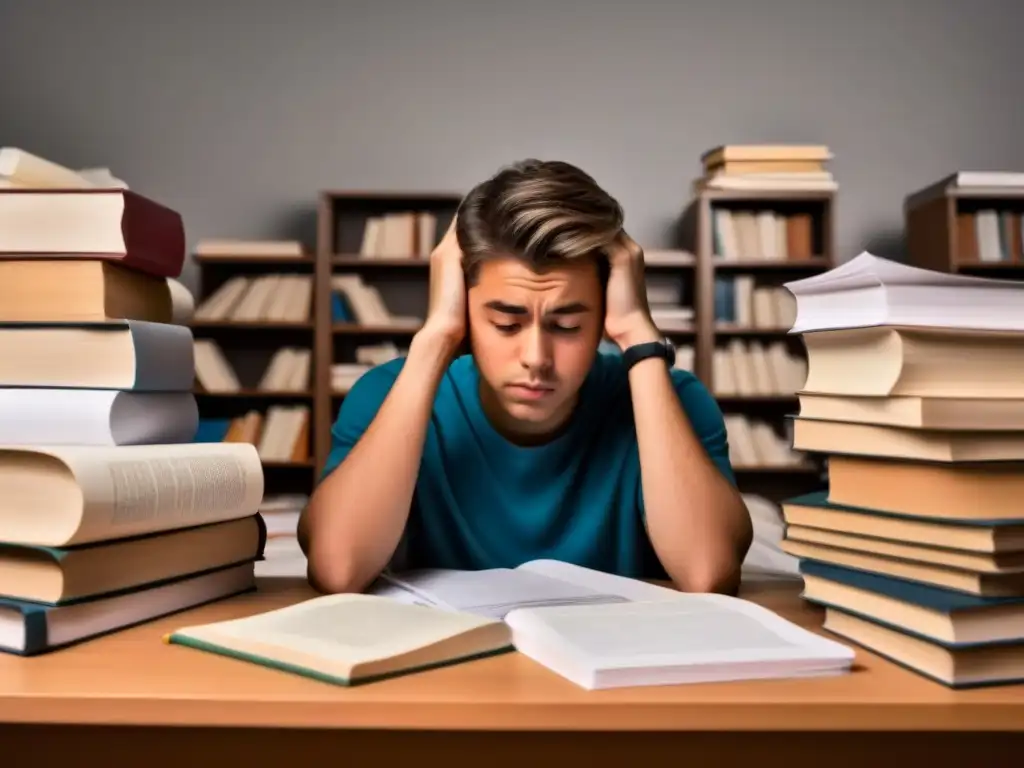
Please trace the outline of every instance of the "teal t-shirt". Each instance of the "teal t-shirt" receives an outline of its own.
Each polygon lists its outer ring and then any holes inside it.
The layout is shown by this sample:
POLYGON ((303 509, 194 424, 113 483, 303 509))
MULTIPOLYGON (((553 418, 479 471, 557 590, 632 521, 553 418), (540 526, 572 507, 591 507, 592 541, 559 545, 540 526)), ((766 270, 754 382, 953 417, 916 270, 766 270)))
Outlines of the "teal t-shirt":
MULTIPOLYGON (((515 446, 495 430, 483 411, 478 393, 478 370, 469 354, 453 361, 440 383, 433 407, 406 530, 393 568, 432 567, 467 569, 510 567, 538 558, 556 559, 615 574, 641 578, 666 578, 646 533, 638 447, 627 374, 620 355, 599 353, 582 387, 570 424, 552 442, 530 447, 515 446)), ((371 369, 359 379, 345 397, 332 431, 332 447, 323 475, 336 468, 371 423, 405 362, 400 358, 371 369)), ((722 413, 703 383, 688 371, 671 370, 675 390, 691 424, 711 459, 731 482, 736 483, 728 457, 727 438, 722 413)))

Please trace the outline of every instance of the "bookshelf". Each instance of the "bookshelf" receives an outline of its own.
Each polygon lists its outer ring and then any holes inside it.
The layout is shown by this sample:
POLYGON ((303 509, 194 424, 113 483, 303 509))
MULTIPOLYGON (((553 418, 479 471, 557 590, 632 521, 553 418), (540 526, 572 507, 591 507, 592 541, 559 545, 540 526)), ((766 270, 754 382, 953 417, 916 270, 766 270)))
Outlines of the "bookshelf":
POLYGON ((344 399, 346 387, 331 374, 336 365, 371 367, 376 361, 395 356, 384 349, 376 359, 368 350, 390 344, 392 349, 402 354, 426 315, 429 292, 429 253, 450 224, 464 195, 452 192, 416 191, 366 191, 333 189, 320 191, 317 214, 314 344, 314 423, 318 425, 315 431, 314 452, 318 475, 330 452, 331 429, 344 399), (348 316, 338 317, 339 300, 351 305, 346 291, 339 290, 338 277, 358 282, 361 294, 371 290, 370 306, 347 306, 348 316), (360 363, 359 354, 369 355, 360 363))
POLYGON ((939 271, 1018 279, 1024 278, 1024 254, 1021 249, 1024 230, 1024 187, 988 186, 960 186, 955 176, 951 176, 908 194, 904 202, 904 222, 908 262, 916 266, 939 271))
POLYGON ((704 189, 697 191, 683 219, 683 238, 695 255, 695 360, 694 371, 716 398, 726 418, 732 444, 756 438, 749 436, 750 425, 769 426, 781 457, 773 463, 733 461, 741 490, 778 500, 821 487, 823 468, 815 458, 783 456, 791 443, 788 418, 797 412, 796 392, 801 385, 806 354, 800 338, 787 333, 791 323, 792 301, 782 284, 827 270, 835 266, 835 191, 704 189))
MULTIPOLYGON (((251 318, 240 319, 230 316, 213 319, 193 318, 189 324, 198 346, 206 340, 212 341, 223 357, 238 386, 209 389, 201 385, 198 373, 194 391, 202 420, 222 421, 240 418, 253 411, 264 415, 262 429, 267 426, 267 414, 278 407, 305 406, 311 417, 314 400, 313 375, 308 376, 305 385, 269 390, 259 386, 276 354, 283 348, 312 349, 315 329, 312 312, 290 318, 268 319, 265 312, 254 311, 251 318)), ((282 276, 314 278, 315 256, 222 255, 195 253, 191 256, 199 271, 199 288, 196 298, 197 310, 231 281, 248 280, 250 285, 261 279, 282 276)), ((311 449, 318 423, 307 417, 307 426, 299 429, 297 456, 264 459, 265 495, 292 493, 310 493, 314 486, 316 463, 311 449)), ((282 292, 285 281, 280 281, 277 290, 282 292)))

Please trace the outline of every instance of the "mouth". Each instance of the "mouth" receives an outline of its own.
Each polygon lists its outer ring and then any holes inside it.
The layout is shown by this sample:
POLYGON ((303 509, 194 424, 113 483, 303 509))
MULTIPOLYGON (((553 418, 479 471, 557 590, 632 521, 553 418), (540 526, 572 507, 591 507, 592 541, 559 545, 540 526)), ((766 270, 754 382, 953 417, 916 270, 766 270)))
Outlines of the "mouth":
POLYGON ((515 397, 526 400, 537 400, 542 399, 554 392, 554 388, 546 385, 519 383, 521 384, 511 384, 506 387, 515 397))

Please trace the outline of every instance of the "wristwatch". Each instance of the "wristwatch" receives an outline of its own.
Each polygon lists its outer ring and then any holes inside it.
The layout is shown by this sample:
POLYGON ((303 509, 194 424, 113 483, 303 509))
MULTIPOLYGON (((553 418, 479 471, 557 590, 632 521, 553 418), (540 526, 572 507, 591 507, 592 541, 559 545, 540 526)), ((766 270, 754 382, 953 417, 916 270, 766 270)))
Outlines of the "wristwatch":
POLYGON ((634 345, 624 350, 622 354, 627 371, 642 360, 654 357, 664 358, 669 368, 674 365, 676 357, 676 348, 666 336, 662 341, 648 342, 634 345))

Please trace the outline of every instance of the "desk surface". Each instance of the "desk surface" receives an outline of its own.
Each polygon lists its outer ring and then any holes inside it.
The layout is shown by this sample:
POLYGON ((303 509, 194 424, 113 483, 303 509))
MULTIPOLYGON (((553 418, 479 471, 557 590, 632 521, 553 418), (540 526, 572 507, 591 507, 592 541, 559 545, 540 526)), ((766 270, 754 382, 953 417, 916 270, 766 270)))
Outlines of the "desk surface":
MULTIPOLYGON (((349 689, 162 642, 163 634, 183 625, 234 618, 277 607, 315 595, 301 580, 262 580, 258 592, 172 616, 50 654, 29 658, 0 654, 0 723, 92 724, 307 728, 392 728, 458 730, 661 731, 720 730, 899 730, 932 731, 967 730, 1020 730, 1024 725, 1024 685, 954 692, 858 649, 855 670, 841 677, 804 680, 780 680, 585 691, 525 657, 512 653, 349 689)), ((803 626, 820 628, 822 613, 802 601, 794 585, 757 585, 743 594, 803 626)))

